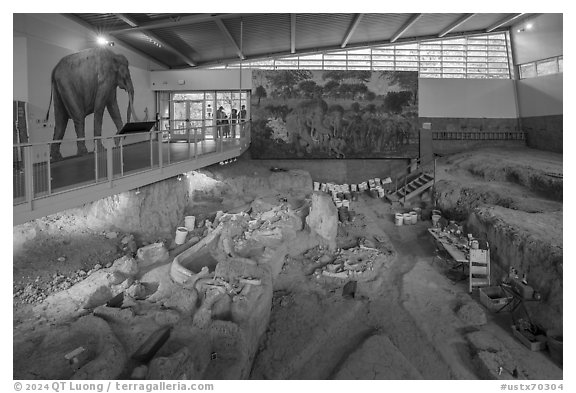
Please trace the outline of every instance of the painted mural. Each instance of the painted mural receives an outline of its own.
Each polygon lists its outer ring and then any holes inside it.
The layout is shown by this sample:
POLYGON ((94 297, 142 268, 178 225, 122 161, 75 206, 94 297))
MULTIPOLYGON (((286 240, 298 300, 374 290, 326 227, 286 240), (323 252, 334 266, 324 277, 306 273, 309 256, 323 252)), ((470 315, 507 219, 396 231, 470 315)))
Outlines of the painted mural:
POLYGON ((253 88, 251 96, 252 131, 251 154, 253 158, 265 159, 318 158, 397 158, 416 157, 418 153, 418 72, 396 71, 347 71, 333 70, 321 71, 299 70, 252 70, 253 88))

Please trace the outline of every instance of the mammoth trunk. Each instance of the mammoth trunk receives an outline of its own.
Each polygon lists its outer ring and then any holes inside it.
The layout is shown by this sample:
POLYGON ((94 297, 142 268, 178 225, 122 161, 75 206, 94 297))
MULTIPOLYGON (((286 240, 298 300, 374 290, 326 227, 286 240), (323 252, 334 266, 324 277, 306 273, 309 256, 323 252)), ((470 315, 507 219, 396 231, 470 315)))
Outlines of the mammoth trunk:
POLYGON ((129 97, 129 103, 127 111, 127 123, 129 123, 131 118, 131 114, 134 118, 135 123, 140 121, 140 120, 137 116, 134 109, 133 100, 134 93, 132 89, 129 89, 128 93, 129 97))

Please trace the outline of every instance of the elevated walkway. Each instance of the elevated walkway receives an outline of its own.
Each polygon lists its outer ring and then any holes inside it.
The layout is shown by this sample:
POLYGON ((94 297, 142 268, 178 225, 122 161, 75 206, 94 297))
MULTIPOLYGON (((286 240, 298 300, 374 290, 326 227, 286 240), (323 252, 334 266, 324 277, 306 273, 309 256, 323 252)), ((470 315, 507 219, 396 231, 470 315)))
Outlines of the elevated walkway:
POLYGON ((159 131, 131 134, 124 136, 97 137, 92 140, 79 139, 69 140, 62 143, 61 150, 75 147, 79 141, 93 142, 94 146, 89 153, 79 156, 75 155, 59 161, 50 160, 49 153, 52 141, 43 143, 14 145, 13 188, 13 225, 17 225, 103 198, 153 183, 239 156, 248 149, 250 142, 250 122, 237 125, 239 131, 232 136, 199 140, 203 134, 200 129, 190 129, 175 142, 163 137, 163 132, 159 131))

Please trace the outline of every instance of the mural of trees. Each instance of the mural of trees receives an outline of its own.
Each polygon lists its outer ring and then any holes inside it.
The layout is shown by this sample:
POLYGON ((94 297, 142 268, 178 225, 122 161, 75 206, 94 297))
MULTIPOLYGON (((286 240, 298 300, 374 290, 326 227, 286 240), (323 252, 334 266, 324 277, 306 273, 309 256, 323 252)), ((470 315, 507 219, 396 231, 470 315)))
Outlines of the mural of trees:
POLYGON ((275 71, 253 70, 252 116, 253 120, 251 153, 254 158, 372 158, 416 157, 418 152, 417 111, 417 97, 418 81, 416 72, 376 72, 351 70, 347 71, 333 70, 328 71, 288 70, 275 71))

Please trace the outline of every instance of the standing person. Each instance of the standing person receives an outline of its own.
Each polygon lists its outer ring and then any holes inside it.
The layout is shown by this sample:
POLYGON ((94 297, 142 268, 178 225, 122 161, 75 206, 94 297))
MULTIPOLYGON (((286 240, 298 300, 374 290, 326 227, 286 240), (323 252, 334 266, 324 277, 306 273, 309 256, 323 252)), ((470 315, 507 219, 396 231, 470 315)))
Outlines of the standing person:
POLYGON ((232 137, 233 139, 236 138, 236 129, 238 121, 238 114, 237 109, 233 108, 231 112, 231 123, 232 137))
POLYGON ((224 116, 222 121, 223 135, 226 139, 227 138, 230 136, 230 126, 228 117, 224 112, 224 116))
POLYGON ((216 133, 217 137, 219 137, 223 135, 223 129, 222 131, 224 117, 226 116, 222 106, 220 106, 217 111, 216 114, 216 126, 217 128, 216 133))
POLYGON ((240 115, 240 122, 245 122, 246 120, 247 110, 246 112, 245 105, 243 105, 241 106, 240 115))

